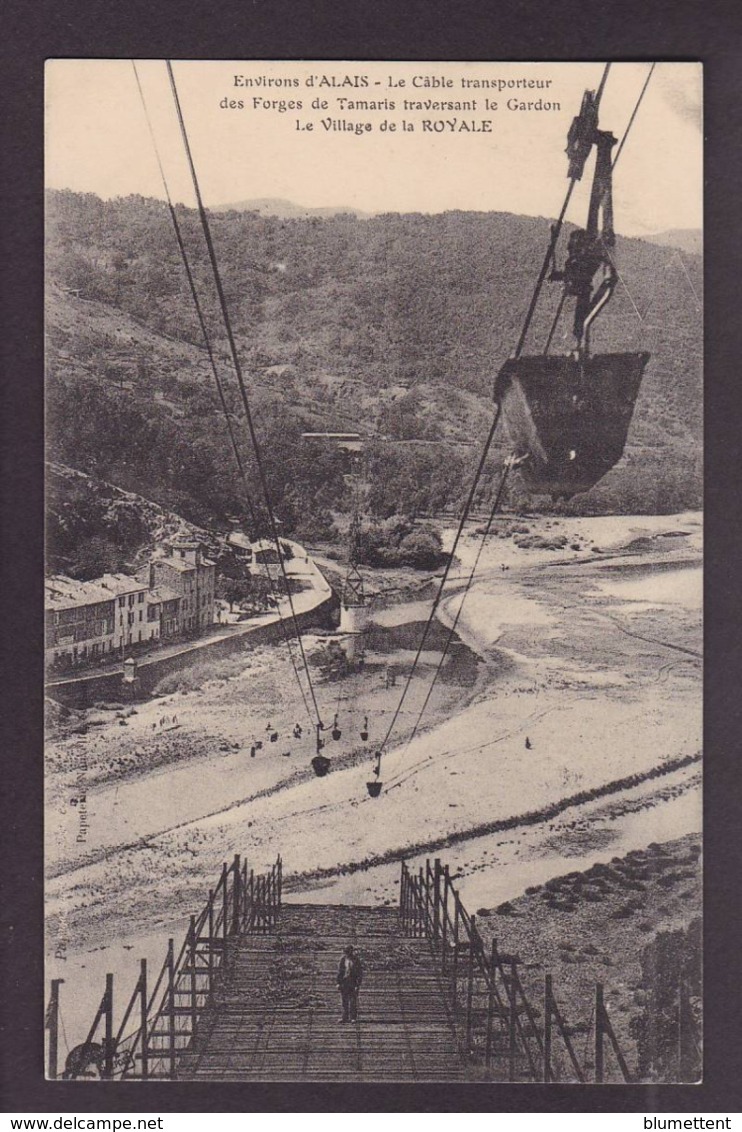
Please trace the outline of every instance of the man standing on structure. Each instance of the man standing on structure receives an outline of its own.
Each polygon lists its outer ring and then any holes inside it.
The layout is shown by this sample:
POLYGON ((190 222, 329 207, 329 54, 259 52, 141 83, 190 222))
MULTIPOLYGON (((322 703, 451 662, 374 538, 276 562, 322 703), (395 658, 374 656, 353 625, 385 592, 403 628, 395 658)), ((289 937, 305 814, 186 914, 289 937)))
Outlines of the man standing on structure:
POLYGON ((345 949, 339 966, 337 980, 342 1000, 343 1014, 340 1022, 345 1023, 356 1021, 358 1006, 358 993, 361 985, 363 974, 363 968, 360 960, 354 951, 353 947, 349 945, 345 949))

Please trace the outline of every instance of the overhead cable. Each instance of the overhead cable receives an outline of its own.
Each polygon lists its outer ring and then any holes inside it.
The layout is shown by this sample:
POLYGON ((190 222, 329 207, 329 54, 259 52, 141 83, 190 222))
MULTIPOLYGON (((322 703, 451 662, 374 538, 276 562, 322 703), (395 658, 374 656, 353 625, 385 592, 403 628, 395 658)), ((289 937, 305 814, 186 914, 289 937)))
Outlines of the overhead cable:
POLYGON ((386 734, 378 749, 381 754, 388 742, 400 713, 422 654, 427 637, 441 599, 455 556, 461 536, 473 502, 501 415, 501 408, 498 402, 495 413, 463 511, 445 569, 419 644, 416 655, 406 681, 399 701, 386 734))
POLYGON ((200 219, 209 257, 233 364, 248 427, 269 521, 270 528, 286 590, 295 633, 316 718, 316 726, 321 729, 323 725, 302 640, 301 633, 281 548, 280 540, 265 471, 238 352, 235 341, 207 214, 204 206, 189 139, 175 80, 171 61, 167 60, 166 65, 182 137, 188 161, 200 219))
POLYGON ((505 463, 502 475, 474 562, 463 592, 459 606, 449 632, 439 661, 425 699, 411 733, 407 741, 407 747, 411 744, 416 735, 425 712, 456 632, 466 599, 473 583, 479 562, 501 502, 509 475, 516 462, 513 457, 509 457, 505 463))
MULTIPOLYGON (((232 448, 242 483, 245 500, 254 528, 259 524, 247 479, 246 471, 238 443, 217 365, 211 340, 207 327, 179 221, 171 196, 168 183, 136 63, 132 60, 134 74, 162 183, 174 231, 210 364, 221 407, 225 418, 232 448)), ((280 592, 276 587, 268 564, 266 569, 271 591, 276 600, 276 610, 299 689, 310 721, 312 716, 291 646, 291 641, 279 606, 280 592)))

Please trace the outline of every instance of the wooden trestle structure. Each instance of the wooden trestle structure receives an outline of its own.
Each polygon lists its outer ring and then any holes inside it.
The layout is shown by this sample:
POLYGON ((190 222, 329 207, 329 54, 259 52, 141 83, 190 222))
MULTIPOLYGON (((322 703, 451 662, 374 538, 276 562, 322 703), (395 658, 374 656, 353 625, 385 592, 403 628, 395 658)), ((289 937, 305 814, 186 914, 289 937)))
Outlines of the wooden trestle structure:
POLYGON ((550 973, 544 976, 543 1000, 537 1005, 527 994, 520 974, 518 956, 501 952, 494 937, 487 948, 478 928, 475 916, 468 913, 451 881, 449 870, 436 859, 413 873, 403 861, 399 913, 408 934, 426 938, 437 961, 456 1030, 462 1059, 484 1079, 516 1081, 579 1082, 614 1080, 631 1081, 631 1073, 612 1026, 605 1004, 602 984, 596 984, 592 1017, 593 1057, 585 1056, 581 1064, 569 1028, 557 1002, 550 973), (615 1057, 615 1066, 607 1066, 606 1038, 615 1057))
MULTIPOLYGON (((588 1040, 581 1061, 548 973, 537 1005, 524 986, 517 956, 502 952, 494 939, 486 946, 474 916, 467 912, 447 870, 438 859, 415 872, 402 862, 399 907, 282 903, 282 859, 265 874, 257 877, 238 856, 222 872, 201 914, 193 917, 178 953, 171 939, 161 971, 151 983, 145 959, 118 1027, 114 1029, 113 975, 107 975, 105 990, 85 1041, 68 1053, 65 1078, 331 1081, 464 1080, 572 1082, 631 1080, 631 1073, 607 1013, 602 986, 597 984, 588 1040), (358 1022, 342 1025, 336 977, 340 955, 351 942, 365 967, 358 1022)), ((57 1077, 59 980, 54 980, 48 1012, 49 1077, 57 1077)))
MULTIPOLYGON (((169 939, 166 957, 155 979, 151 983, 146 959, 140 960, 140 973, 118 1027, 114 1030, 114 975, 107 974, 105 989, 86 1039, 69 1054, 62 1077, 69 1079, 91 1077, 152 1080, 177 1078, 180 1058, 194 1044, 206 1009, 211 1007, 229 971, 236 942, 246 933, 265 934, 276 929, 281 902, 282 868, 281 856, 266 874, 257 876, 237 854, 230 865, 224 864, 217 883, 199 916, 191 915, 189 927, 180 950, 176 953, 173 939, 169 939)), ((58 1077, 59 980, 53 981, 46 1023, 49 1034, 48 1078, 58 1077)))

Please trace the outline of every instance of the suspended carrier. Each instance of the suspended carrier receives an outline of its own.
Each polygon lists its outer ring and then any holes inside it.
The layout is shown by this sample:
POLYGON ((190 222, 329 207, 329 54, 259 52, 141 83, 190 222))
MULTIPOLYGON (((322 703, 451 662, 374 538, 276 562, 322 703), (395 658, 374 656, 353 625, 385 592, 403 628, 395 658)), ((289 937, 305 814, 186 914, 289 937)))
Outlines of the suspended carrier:
POLYGON ((572 121, 567 146, 570 186, 561 218, 552 228, 551 241, 515 356, 506 362, 497 376, 494 393, 517 458, 524 483, 534 492, 567 499, 594 486, 622 457, 634 409, 649 353, 590 354, 590 332, 595 319, 611 299, 618 277, 611 253, 616 241, 613 226, 613 134, 598 128, 598 109, 603 83, 598 92, 585 91, 579 116, 572 121), (571 231, 563 269, 556 266, 555 250, 572 187, 583 176, 586 161, 595 149, 595 165, 586 228, 571 231), (549 280, 563 283, 563 292, 542 355, 521 356, 522 348, 547 272, 549 280), (566 302, 574 299, 574 349, 566 356, 548 355, 549 347, 566 302))

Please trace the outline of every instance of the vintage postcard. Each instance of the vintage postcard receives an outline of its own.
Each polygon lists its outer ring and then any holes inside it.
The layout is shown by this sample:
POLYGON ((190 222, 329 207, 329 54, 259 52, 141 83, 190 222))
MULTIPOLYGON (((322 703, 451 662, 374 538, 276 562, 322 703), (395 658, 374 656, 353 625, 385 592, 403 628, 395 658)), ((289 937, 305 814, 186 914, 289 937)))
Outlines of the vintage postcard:
POLYGON ((702 660, 702 67, 694 62, 329 62, 51 59, 46 66, 46 1034, 49 1079, 337 1082, 697 1082, 702 1079, 701 696, 702 660))

